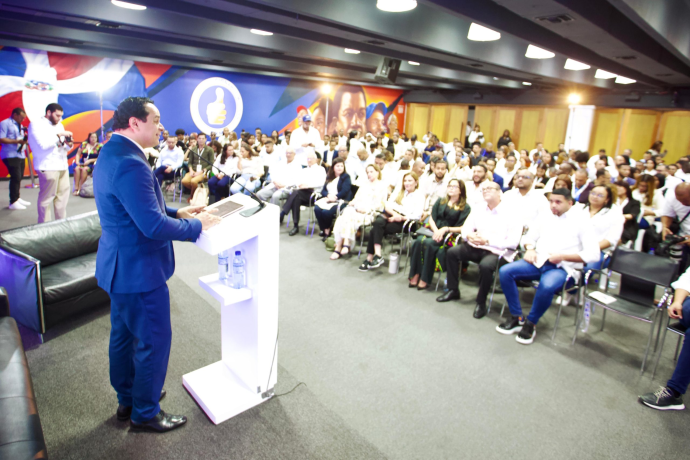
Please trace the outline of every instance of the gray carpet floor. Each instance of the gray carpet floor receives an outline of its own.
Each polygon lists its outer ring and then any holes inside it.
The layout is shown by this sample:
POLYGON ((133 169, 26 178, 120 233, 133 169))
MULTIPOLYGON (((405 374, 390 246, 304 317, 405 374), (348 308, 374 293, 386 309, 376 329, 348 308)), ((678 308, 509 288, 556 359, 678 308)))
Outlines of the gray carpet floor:
MULTIPOLYGON (((219 360, 218 305, 198 287, 197 278, 216 270, 216 260, 188 243, 175 243, 177 269, 170 282, 174 338, 163 409, 186 414, 191 420, 182 430, 164 435, 132 434, 114 420, 115 396, 107 381, 107 309, 78 319, 49 334, 46 343, 28 352, 41 417, 51 458, 158 458, 160 453, 178 453, 181 458, 390 458, 413 459, 498 458, 683 458, 690 447, 690 411, 667 413, 650 410, 636 402, 636 396, 664 384, 673 371, 674 338, 668 340, 655 379, 639 373, 648 327, 609 313, 604 331, 600 331, 601 312, 596 311, 588 334, 580 334, 576 345, 571 345, 574 308, 566 309, 555 342, 549 340, 557 309, 550 309, 539 324, 535 343, 528 347, 495 332, 502 296, 497 294, 491 314, 480 321, 472 318, 477 273, 473 265, 462 284, 463 301, 440 305, 433 300, 438 293, 408 290, 405 274, 389 275, 385 266, 372 273, 359 273, 357 255, 333 263, 317 237, 289 236, 283 226, 280 237, 280 328, 278 394, 292 389, 298 382, 306 383, 289 394, 267 402, 217 427, 210 423, 181 385, 181 374, 219 360)), ((31 214, 12 213, 8 224, 6 210, 0 210, 0 229, 35 222, 35 207, 31 214)), ((94 209, 93 200, 70 199, 69 215, 94 209)), ((0 182, 0 197, 6 197, 6 183, 0 182)), ((528 310, 529 292, 525 292, 523 306, 528 310)))

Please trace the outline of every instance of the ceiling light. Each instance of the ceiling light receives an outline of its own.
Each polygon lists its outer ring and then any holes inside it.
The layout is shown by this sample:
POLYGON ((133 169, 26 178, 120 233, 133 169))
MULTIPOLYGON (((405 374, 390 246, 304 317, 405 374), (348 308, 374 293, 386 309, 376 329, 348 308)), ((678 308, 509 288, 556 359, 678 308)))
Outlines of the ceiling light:
POLYGON ((360 52, 359 50, 344 48, 345 53, 350 54, 360 54, 360 52))
POLYGON ((617 75, 603 70, 598 68, 595 74, 595 78, 600 79, 608 79, 617 77, 617 75))
POLYGON ((408 61, 408 64, 415 66, 419 66, 421 64, 418 62, 412 61, 408 61))
POLYGON ((377 8, 383 11, 390 12, 402 12, 409 11, 417 7, 417 0, 377 0, 377 8))
POLYGON ((532 59, 547 59, 555 57, 555 53, 540 48, 530 44, 526 50, 525 57, 532 59))
POLYGON ((568 103, 573 104, 579 104, 581 99, 580 95, 576 94, 577 93, 573 93, 568 96, 568 103))
POLYGON ((628 78, 627 77, 617 76, 615 80, 615 83, 622 84, 631 84, 636 82, 636 80, 628 78))
POLYGON ((590 65, 585 64, 568 58, 564 66, 564 69, 577 71, 580 70, 585 70, 590 69, 590 65))
POLYGON ((500 33, 475 23, 472 23, 469 29, 467 37, 469 40, 476 41, 493 41, 498 40, 502 37, 500 33))
POLYGON ((250 29, 250 32, 257 35, 268 36, 274 35, 272 34, 274 33, 261 30, 255 29, 250 29))
POLYGON ((522 82, 523 85, 527 86, 531 86, 533 84, 529 82, 522 82))
POLYGON ((324 94, 330 94, 332 88, 331 85, 327 84, 325 84, 321 86, 321 92, 324 94))
POLYGON ((111 3, 116 6, 123 8, 135 10, 145 10, 148 8, 145 6, 126 2, 118 0, 111 0, 111 3))
POLYGON ((498 77, 493 77, 493 80, 498 80, 498 77))

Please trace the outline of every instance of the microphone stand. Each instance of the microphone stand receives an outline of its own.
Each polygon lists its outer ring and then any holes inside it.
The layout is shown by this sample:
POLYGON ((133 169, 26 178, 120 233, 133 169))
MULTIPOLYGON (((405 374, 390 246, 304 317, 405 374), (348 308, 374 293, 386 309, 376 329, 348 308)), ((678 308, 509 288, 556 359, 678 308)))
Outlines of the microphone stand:
MULTIPOLYGON (((249 193, 249 196, 259 203, 259 206, 254 207, 240 212, 243 217, 250 217, 257 213, 266 207, 266 203, 259 198, 251 191, 244 187, 244 185, 238 182, 235 182, 241 186, 243 190, 249 193)), ((202 161, 213 168, 218 172, 224 174, 226 174, 218 168, 212 163, 203 158, 200 153, 194 153, 200 161, 202 161)))

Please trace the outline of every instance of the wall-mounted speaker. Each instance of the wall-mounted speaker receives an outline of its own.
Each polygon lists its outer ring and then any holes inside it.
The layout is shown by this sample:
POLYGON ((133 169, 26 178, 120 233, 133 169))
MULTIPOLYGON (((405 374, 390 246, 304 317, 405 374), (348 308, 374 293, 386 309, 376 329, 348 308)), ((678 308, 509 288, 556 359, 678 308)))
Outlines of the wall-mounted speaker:
POLYGON ((389 84, 395 84, 400 67, 401 61, 397 59, 383 57, 376 71, 375 78, 377 82, 389 84))

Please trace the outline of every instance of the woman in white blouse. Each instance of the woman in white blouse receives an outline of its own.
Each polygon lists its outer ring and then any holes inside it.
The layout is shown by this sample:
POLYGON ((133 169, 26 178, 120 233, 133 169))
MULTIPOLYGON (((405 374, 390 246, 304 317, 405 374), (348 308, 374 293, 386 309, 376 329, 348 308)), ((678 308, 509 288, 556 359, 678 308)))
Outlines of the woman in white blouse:
POLYGON ((609 248, 613 249, 620 239, 623 231, 624 219, 621 208, 615 204, 616 199, 616 195, 612 186, 606 185, 596 185, 590 192, 587 205, 577 204, 582 207, 582 219, 588 220, 599 243, 599 247, 602 252, 601 257, 599 261, 586 264, 584 268, 585 272, 594 269, 601 269, 604 255, 603 251, 609 248))
POLYGON ((238 163, 238 158, 235 153, 231 144, 227 143, 222 149, 220 155, 218 155, 214 163, 215 168, 213 170, 215 175, 209 178, 208 183, 210 195, 215 196, 215 200, 219 201, 225 197, 224 191, 232 180, 232 176, 239 172, 238 163))
POLYGON ((397 195, 392 197, 386 202, 385 211, 374 220, 367 247, 367 258, 358 269, 362 272, 371 269, 380 267, 384 262, 381 253, 381 245, 385 234, 400 233, 404 224, 408 220, 417 220, 421 217, 426 199, 422 192, 418 190, 418 177, 413 171, 403 176, 403 187, 397 195))
POLYGON ((260 184, 260 179, 264 172, 263 163, 259 157, 258 153, 253 150, 248 143, 242 142, 240 149, 240 158, 238 162, 238 169, 242 176, 234 182, 230 188, 230 193, 234 194, 239 192, 243 192, 248 195, 240 185, 241 184, 247 189, 253 192, 259 188, 260 184))
POLYGON ((481 132, 479 124, 475 124, 473 131, 469 134, 468 138, 469 144, 471 147, 474 142, 480 142, 480 144, 484 144, 484 134, 481 132))
POLYGON ((374 213, 383 211, 388 193, 388 187, 381 179, 381 173, 377 165, 371 164, 366 167, 367 181, 361 183, 354 198, 337 219, 334 226, 333 233, 335 240, 335 248, 330 258, 335 260, 349 253, 351 242, 354 242, 357 229, 361 226, 371 223, 374 218, 374 213))
POLYGON ((660 216, 661 209, 664 203, 664 197, 661 191, 657 190, 657 183, 658 179, 652 175, 641 175, 638 180, 635 188, 632 192, 632 198, 640 202, 644 218, 640 222, 640 229, 645 229, 654 223, 655 219, 660 216))

